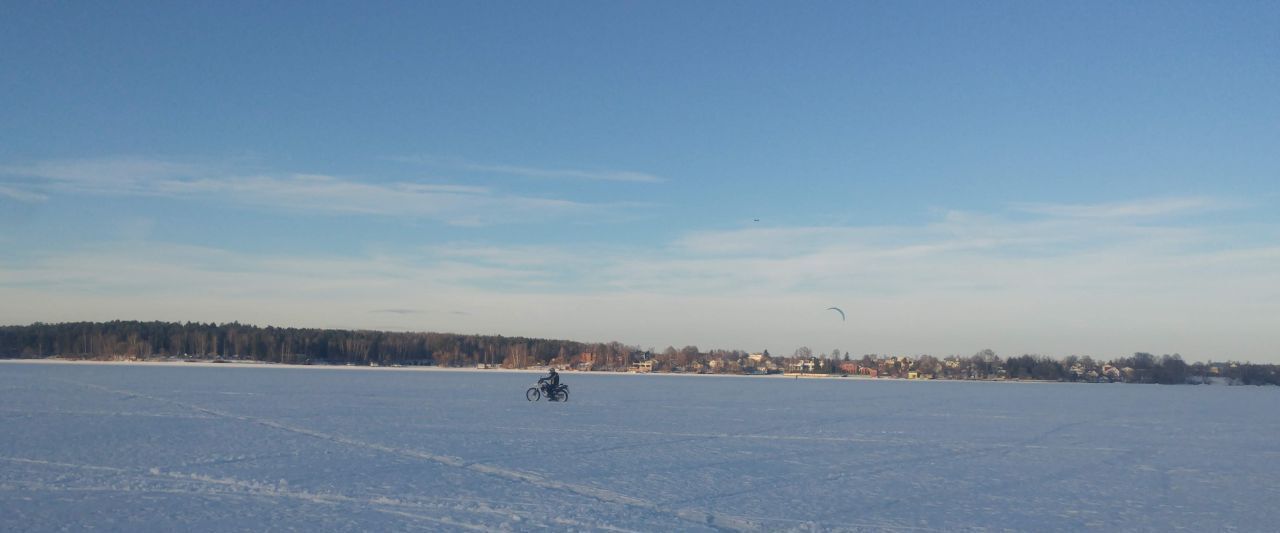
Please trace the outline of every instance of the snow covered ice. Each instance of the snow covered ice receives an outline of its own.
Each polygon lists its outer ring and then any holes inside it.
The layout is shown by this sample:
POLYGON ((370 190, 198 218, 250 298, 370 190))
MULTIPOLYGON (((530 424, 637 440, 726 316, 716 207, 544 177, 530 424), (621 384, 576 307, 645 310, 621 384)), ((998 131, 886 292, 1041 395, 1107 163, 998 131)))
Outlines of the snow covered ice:
POLYGON ((1010 530, 1273 531, 1280 526, 1280 388, 999 383, 591 374, 565 373, 572 397, 568 403, 527 402, 523 394, 537 374, 213 365, 48 364, 0 363, 0 531, 200 531, 605 530, 990 531, 1010 530))

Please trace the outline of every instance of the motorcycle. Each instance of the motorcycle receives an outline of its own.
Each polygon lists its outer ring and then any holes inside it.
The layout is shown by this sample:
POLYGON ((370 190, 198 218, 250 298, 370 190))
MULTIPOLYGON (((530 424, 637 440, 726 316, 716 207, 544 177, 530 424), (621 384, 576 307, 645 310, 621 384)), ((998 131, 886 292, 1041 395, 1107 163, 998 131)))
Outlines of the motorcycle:
POLYGON ((540 383, 526 390, 526 399, 529 401, 537 401, 544 396, 550 401, 567 401, 569 396, 569 390, 566 384, 561 384, 553 390, 549 390, 549 384, 544 383, 540 383))

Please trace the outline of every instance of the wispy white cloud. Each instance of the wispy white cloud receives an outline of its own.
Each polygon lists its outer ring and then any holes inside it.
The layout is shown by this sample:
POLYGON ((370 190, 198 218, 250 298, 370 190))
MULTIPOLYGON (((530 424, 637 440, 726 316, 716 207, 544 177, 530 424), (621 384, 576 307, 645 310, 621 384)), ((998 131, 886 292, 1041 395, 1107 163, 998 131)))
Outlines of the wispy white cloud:
POLYGON ((477 164, 469 163, 461 166, 469 170, 507 174, 529 177, 542 178, 570 179, 600 181, 631 182, 658 183, 666 181, 663 177, 641 172, 629 171, 602 170, 598 171, 570 169, 547 169, 522 166, 490 164, 477 164))
POLYGON ((1219 198, 1205 197, 1161 197, 1119 202, 1088 204, 1057 204, 1027 203, 1015 205, 1016 210, 1036 214, 1065 217, 1095 218, 1149 217, 1193 213, 1226 209, 1238 207, 1240 203, 1219 198))
MULTIPOLYGON (((118 195, 139 195, 202 198, 215 197, 247 206, 325 214, 354 214, 424 218, 461 226, 476 226, 534 220, 604 211, 605 206, 563 199, 502 193, 489 187, 450 183, 397 182, 389 183, 317 174, 262 173, 246 175, 213 166, 137 158, 37 162, 33 164, 0 166, 0 174, 37 180, 49 190, 62 193, 118 195)), ((1 194, 28 201, 42 199, 44 194, 7 188, 0 190, 1 194)))
POLYGON ((209 172, 209 170, 196 165, 164 160, 132 157, 51 160, 19 165, 0 165, 0 174, 45 180, 56 189, 85 193, 112 194, 150 194, 155 193, 147 186, 154 182, 195 177, 209 172))
POLYGON ((45 201, 48 197, 44 194, 36 192, 24 190, 0 184, 0 197, 7 197, 18 201, 32 203, 45 201))
POLYGON ((157 190, 172 194, 209 193, 226 195, 244 204, 311 212, 421 217, 440 220, 454 225, 481 225, 577 212, 588 212, 592 206, 567 200, 496 194, 487 188, 444 184, 404 183, 371 183, 313 174, 297 174, 285 176, 261 176, 159 181, 153 185, 157 190))
POLYGON ((654 174, 630 170, 600 169, 548 168, 521 165, 486 163, 480 163, 457 158, 430 156, 399 156, 386 159, 407 163, 435 165, 470 171, 511 175, 534 178, 622 182, 657 183, 667 182, 666 178, 654 174))

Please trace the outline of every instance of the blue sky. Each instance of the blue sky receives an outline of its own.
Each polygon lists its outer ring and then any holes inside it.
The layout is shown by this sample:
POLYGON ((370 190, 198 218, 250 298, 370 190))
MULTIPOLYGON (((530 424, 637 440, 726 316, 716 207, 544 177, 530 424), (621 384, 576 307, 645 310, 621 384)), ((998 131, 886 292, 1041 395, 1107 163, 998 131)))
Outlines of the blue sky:
POLYGON ((803 3, 477 3, 120 5, 30 2, 0 9, 0 323, 126 318, 505 334, 789 353, 801 344, 823 352, 969 354, 989 346, 1004 355, 1180 353, 1189 358, 1280 361, 1280 178, 1280 8, 1271 3, 803 3), (845 307, 849 321, 831 323, 831 305, 845 307))

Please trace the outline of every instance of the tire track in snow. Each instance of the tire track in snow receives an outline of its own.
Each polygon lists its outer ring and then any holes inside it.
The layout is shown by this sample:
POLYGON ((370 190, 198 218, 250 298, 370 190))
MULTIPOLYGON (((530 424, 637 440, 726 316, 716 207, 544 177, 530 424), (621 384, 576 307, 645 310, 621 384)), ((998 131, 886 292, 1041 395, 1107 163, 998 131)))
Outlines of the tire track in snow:
POLYGON ((5 456, 0 456, 0 461, 6 461, 24 464, 28 464, 44 466, 55 466, 65 468, 85 469, 89 470, 104 471, 116 473, 126 473, 130 470, 113 467, 86 465, 34 459, 5 456))
POLYGON ((73 416, 82 416, 98 418, 115 417, 137 417, 206 420, 213 418, 207 415, 160 413, 151 413, 124 411, 115 412, 105 411, 59 410, 44 410, 12 409, 2 408, 0 412, 0 416, 31 417, 36 417, 44 415, 73 416))
MULTIPOLYGON (((446 517, 438 517, 379 507, 389 505, 376 499, 365 500, 337 495, 320 495, 313 493, 293 493, 277 491, 262 492, 243 488, 224 490, 207 487, 196 493, 189 489, 156 487, 142 488, 131 488, 115 486, 58 487, 38 484, 37 485, 2 487, 11 490, 21 489, 26 492, 75 493, 142 494, 165 494, 189 497, 196 496, 210 497, 215 496, 251 497, 274 499, 290 499, 325 505, 336 506, 346 504, 356 504, 370 507, 374 511, 476 531, 499 531, 499 528, 465 522, 446 517)), ((447 512, 470 512, 478 514, 485 514, 481 511, 441 508, 447 512)), ((412 508, 432 506, 400 504, 412 508)), ((493 510, 488 513, 510 515, 510 513, 498 513, 493 510)), ((185 481, 200 481, 193 478, 185 481)))
POLYGON ((387 509, 377 509, 377 511, 385 513, 417 520, 429 521, 438 524, 445 525, 473 531, 497 531, 498 529, 460 522, 447 518, 442 518, 423 515, 402 511, 387 509))
POLYGON ((920 526, 906 526, 883 523, 827 522, 811 520, 762 517, 748 517, 753 520, 786 524, 791 524, 792 530, 814 530, 818 528, 825 530, 830 530, 834 528, 852 530, 893 531, 912 531, 941 532, 947 530, 920 526))
POLYGON ((288 499, 330 506, 357 505, 381 512, 475 531, 494 531, 500 529, 449 518, 420 514, 426 511, 437 511, 499 516, 504 518, 517 517, 521 520, 533 521, 529 517, 511 509, 502 508, 506 503, 487 500, 446 498, 445 501, 462 501, 472 505, 465 508, 383 497, 363 498, 331 493, 291 489, 284 483, 273 483, 162 470, 158 468, 143 470, 60 462, 14 457, 0 456, 0 460, 18 463, 134 475, 137 479, 126 479, 124 484, 77 486, 62 486, 36 482, 22 482, 2 487, 7 490, 58 492, 144 493, 173 494, 187 496, 245 496, 272 499, 288 499), (140 487, 136 482, 148 479, 168 483, 201 486, 195 493, 190 488, 173 488, 160 486, 140 487), (396 508, 413 510, 418 512, 401 511, 396 508))
POLYGON ((652 512, 722 531, 756 531, 760 527, 753 522, 736 517, 698 509, 671 509, 652 501, 589 485, 559 481, 535 473, 483 463, 473 463, 458 457, 431 453, 414 449, 391 446, 318 431, 265 418, 226 412, 181 401, 147 395, 133 391, 113 389, 89 383, 64 380, 71 383, 133 398, 140 398, 179 406, 226 419, 239 420, 343 445, 428 461, 501 479, 527 484, 543 489, 569 493, 594 499, 606 503, 616 504, 652 512))
MULTIPOLYGON (((332 493, 288 489, 286 485, 239 479, 232 477, 218 477, 153 467, 145 470, 61 462, 8 456, 0 456, 0 461, 53 467, 106 472, 168 482, 202 485, 199 494, 210 496, 248 496, 272 498, 284 498, 331 505, 354 504, 369 507, 376 511, 473 530, 491 531, 501 529, 392 509, 386 507, 425 511, 429 510, 510 517, 535 527, 548 527, 529 515, 531 510, 517 511, 513 507, 545 508, 545 504, 502 501, 481 498, 451 497, 429 498, 433 502, 456 502, 453 506, 427 502, 384 497, 362 498, 332 493)), ((16 484, 0 484, 0 490, 16 491, 20 485, 25 490, 56 492, 149 493, 193 495, 192 490, 157 487, 142 488, 130 484, 103 486, 56 486, 45 483, 20 481, 16 484)), ((563 517, 553 517, 550 521, 558 524, 593 530, 615 531, 625 533, 640 533, 639 531, 602 524, 590 523, 563 517)))
MULTIPOLYGON (((606 430, 575 428, 555 428, 496 426, 491 429, 502 429, 523 432, 579 433, 594 434, 620 434, 677 438, 708 439, 732 439, 829 443, 849 443, 897 446, 917 444, 918 439, 886 437, 828 436, 806 435, 785 435, 761 433, 701 432, 671 432, 636 430, 606 430)), ((1029 441, 1021 444, 992 444, 992 448, 1015 448, 1103 452, 1128 451, 1124 448, 1093 446, 1045 446, 1029 441)), ((583 451, 597 451, 592 448, 583 451)))
POLYGON ((276 459, 288 457, 297 457, 298 453, 275 453, 271 454, 248 454, 233 456, 215 456, 197 460, 189 461, 184 461, 177 464, 172 468, 181 468, 201 466, 212 466, 225 465, 265 459, 276 459))

